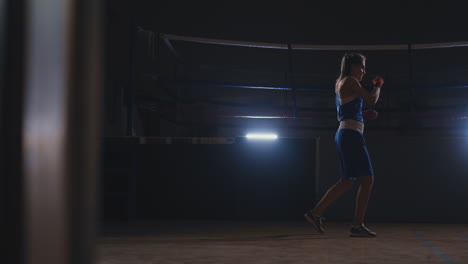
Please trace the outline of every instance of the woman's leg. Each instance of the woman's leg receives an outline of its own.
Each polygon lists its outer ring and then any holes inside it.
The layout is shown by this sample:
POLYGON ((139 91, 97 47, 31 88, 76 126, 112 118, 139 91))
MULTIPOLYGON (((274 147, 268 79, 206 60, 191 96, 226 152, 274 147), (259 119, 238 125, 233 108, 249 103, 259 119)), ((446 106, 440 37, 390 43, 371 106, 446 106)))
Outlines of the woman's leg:
POLYGON ((312 213, 316 216, 321 216, 323 213, 328 207, 330 205, 336 200, 340 197, 353 186, 354 181, 342 178, 337 182, 337 183, 328 189, 328 190, 322 198, 317 204, 313 210, 312 208, 312 213))
POLYGON ((358 226, 362 225, 363 221, 366 211, 370 195, 372 190, 373 184, 373 179, 374 179, 373 175, 369 175, 371 176, 360 177, 359 180, 360 184, 358 192, 356 198, 356 204, 354 222, 354 226, 358 226))

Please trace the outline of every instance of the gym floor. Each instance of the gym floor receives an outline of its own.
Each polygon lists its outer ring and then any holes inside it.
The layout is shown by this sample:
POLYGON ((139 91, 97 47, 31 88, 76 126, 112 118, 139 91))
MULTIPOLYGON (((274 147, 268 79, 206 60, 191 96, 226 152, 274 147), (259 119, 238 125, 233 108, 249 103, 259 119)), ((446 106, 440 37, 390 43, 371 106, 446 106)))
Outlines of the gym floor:
POLYGON ((325 223, 326 233, 320 236, 307 222, 269 222, 187 221, 115 223, 104 225, 97 240, 97 264, 151 264, 174 263, 257 263, 370 263, 468 263, 468 225, 431 224, 421 223, 369 223, 365 225, 378 234, 378 238, 350 238, 348 232, 350 223, 325 223))

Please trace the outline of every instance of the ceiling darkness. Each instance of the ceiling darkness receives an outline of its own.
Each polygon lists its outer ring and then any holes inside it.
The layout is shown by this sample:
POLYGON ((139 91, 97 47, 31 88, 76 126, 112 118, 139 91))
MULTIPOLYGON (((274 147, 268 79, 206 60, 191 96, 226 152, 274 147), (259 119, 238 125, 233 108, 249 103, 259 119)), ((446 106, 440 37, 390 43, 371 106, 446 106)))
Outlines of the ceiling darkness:
POLYGON ((240 40, 291 43, 330 44, 376 44, 436 42, 468 40, 468 36, 465 9, 460 6, 450 6, 432 1, 419 2, 395 0, 375 1, 370 2, 358 1, 282 1, 274 2, 252 1, 247 4, 236 1, 225 2, 221 1, 209 4, 197 1, 156 1, 140 0, 134 3, 136 21, 143 26, 157 32, 240 40))

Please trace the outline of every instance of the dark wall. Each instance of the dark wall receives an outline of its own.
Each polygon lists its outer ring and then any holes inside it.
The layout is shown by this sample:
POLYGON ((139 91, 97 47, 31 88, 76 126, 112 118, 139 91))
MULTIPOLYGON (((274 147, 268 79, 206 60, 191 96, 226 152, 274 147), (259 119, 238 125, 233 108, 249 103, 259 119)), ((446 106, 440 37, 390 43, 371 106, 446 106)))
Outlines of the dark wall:
POLYGON ((104 27, 105 31, 104 42, 104 47, 105 83, 103 95, 103 107, 104 113, 103 134, 109 136, 126 136, 127 95, 130 86, 131 68, 131 56, 132 12, 132 5, 130 1, 122 0, 116 1, 105 1, 104 20, 104 27))
MULTIPOLYGON (((315 189, 315 145, 313 139, 279 139, 278 141, 258 143, 241 141, 234 144, 218 145, 186 144, 137 145, 137 167, 134 173, 137 177, 136 198, 136 217, 146 219, 219 219, 242 220, 282 220, 301 219, 302 215, 314 199, 315 189)), ((104 194, 104 210, 108 219, 125 217, 125 199, 106 199, 117 190, 125 191, 128 185, 127 175, 115 173, 106 173, 102 183, 104 194)), ((122 160, 118 161, 115 150, 106 157, 114 156, 106 166, 123 166, 122 160)), ((112 146, 108 145, 107 149, 109 152, 112 146)))
MULTIPOLYGON (((227 145, 136 145, 138 150, 135 172, 137 176, 135 199, 136 218, 149 219, 177 219, 300 220, 304 211, 313 207, 315 198, 314 159, 314 145, 312 141, 303 140, 285 141, 263 146, 242 143, 227 145)), ((386 135, 378 131, 366 131, 366 139, 375 171, 375 183, 367 214, 367 221, 415 221, 461 223, 468 221, 468 192, 468 170, 466 165, 468 154, 468 138, 448 136, 386 135)), ((339 179, 338 161, 332 132, 320 136, 320 171, 318 179, 318 198, 339 179)), ((332 221, 351 221, 353 217, 357 184, 353 190, 344 195, 327 210, 324 217, 332 221)), ((104 201, 104 216, 108 219, 125 218, 128 211, 129 200, 122 196, 120 198, 108 196, 104 201)), ((108 173, 103 176, 104 197, 119 190, 125 192, 129 190, 129 179, 125 173, 108 173)), ((115 152, 106 157, 114 156, 106 166, 126 166, 125 162, 131 161, 128 156, 118 160, 115 152)), ((120 151, 129 154, 125 147, 119 147, 120 151)))
MULTIPOLYGON (((468 137, 436 136, 412 135, 405 136, 399 135, 384 135, 375 131, 367 131, 365 135, 375 172, 375 184, 368 210, 368 221, 438 221, 456 223, 466 223, 468 219, 468 191, 468 165, 468 137)), ((323 195, 328 188, 337 181, 339 176, 337 156, 333 136, 330 132, 330 135, 321 137, 319 194, 323 195)), ((325 215, 329 220, 338 220, 351 221, 353 216, 355 194, 357 189, 357 184, 354 189, 344 196, 329 208, 325 215)))

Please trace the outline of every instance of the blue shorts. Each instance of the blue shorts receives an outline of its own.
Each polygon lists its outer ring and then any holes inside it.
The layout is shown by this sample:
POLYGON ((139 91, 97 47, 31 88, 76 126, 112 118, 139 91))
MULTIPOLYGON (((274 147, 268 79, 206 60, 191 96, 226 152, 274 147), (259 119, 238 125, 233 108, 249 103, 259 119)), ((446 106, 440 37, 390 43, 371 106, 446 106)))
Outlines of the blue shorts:
POLYGON ((336 133, 335 140, 336 146, 338 153, 340 165, 340 174, 342 178, 353 180, 357 180, 357 177, 373 175, 374 173, 364 137, 359 131, 351 129, 338 129, 336 133))

